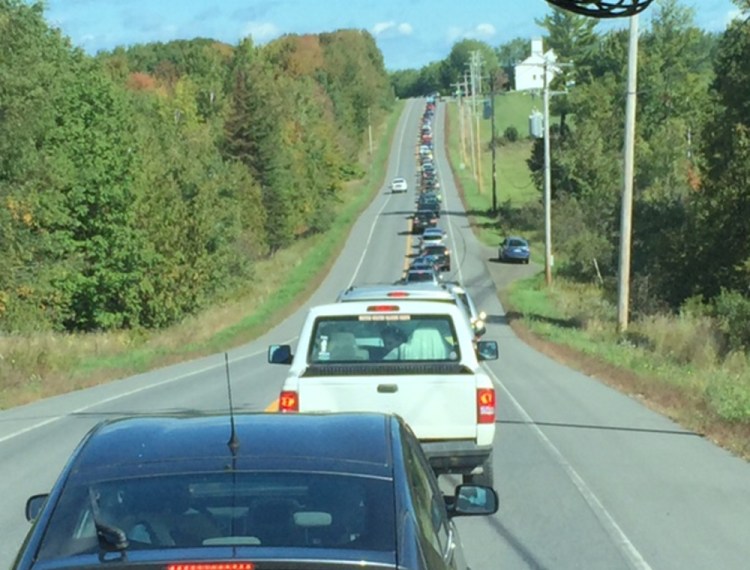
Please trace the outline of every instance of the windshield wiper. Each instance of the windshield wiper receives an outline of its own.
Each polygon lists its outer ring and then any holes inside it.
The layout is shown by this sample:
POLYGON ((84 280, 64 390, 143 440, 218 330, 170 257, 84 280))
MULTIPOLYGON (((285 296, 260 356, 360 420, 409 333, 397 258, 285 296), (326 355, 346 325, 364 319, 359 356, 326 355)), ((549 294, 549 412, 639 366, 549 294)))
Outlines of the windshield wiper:
POLYGON ((129 547, 129 541, 125 532, 118 527, 106 524, 98 520, 95 515, 94 521, 99 542, 101 547, 112 551, 123 551, 129 547))
POLYGON ((97 498, 93 488, 89 488, 89 497, 93 515, 98 541, 101 548, 108 551, 113 551, 124 552, 130 545, 129 540, 124 530, 118 527, 102 522, 97 498))

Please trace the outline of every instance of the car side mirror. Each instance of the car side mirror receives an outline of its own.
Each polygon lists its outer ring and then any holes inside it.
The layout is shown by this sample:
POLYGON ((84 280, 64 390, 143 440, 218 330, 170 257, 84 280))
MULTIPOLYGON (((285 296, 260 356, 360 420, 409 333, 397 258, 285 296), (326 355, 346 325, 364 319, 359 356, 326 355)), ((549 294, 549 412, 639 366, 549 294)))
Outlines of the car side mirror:
POLYGON ((268 349, 268 362, 272 364, 291 364, 293 357, 291 347, 290 345, 270 345, 268 349))
POLYGON ((26 518, 29 522, 33 522, 38 517, 47 501, 49 494, 39 494, 30 497, 26 502, 25 513, 26 518))
POLYGON ((492 360, 497 360, 499 356, 499 351, 498 346, 496 341, 484 340, 478 341, 476 350, 479 361, 492 360))
POLYGON ((491 515, 497 512, 499 505, 497 494, 491 487, 480 485, 459 485, 456 489, 456 494, 452 497, 446 497, 446 505, 449 517, 462 516, 482 516, 491 515))

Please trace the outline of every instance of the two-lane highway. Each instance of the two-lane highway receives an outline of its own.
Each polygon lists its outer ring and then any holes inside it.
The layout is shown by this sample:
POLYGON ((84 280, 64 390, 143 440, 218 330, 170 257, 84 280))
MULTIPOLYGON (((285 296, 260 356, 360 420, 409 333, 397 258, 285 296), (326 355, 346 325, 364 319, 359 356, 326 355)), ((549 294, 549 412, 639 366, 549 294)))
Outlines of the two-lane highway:
MULTIPOLYGON (((494 457, 496 485, 502 503, 495 517, 458 520, 468 559, 473 570, 521 569, 745 570, 750 564, 750 466, 629 398, 540 354, 521 342, 507 325, 488 267, 497 252, 476 242, 452 178, 443 143, 445 103, 439 103, 436 118, 436 161, 444 194, 444 214, 439 224, 449 233, 453 255, 452 277, 463 281, 480 307, 489 314, 487 338, 499 341, 502 357, 488 366, 495 379, 500 407, 494 457)), ((219 354, 0 413, 0 568, 8 568, 29 526, 22 515, 26 496, 47 490, 81 436, 100 419, 114 416, 176 410, 218 411, 228 408, 223 355, 219 354)), ((392 194, 383 189, 354 225, 349 239, 325 281, 303 308, 253 343, 230 351, 234 401, 239 410, 264 410, 276 397, 287 369, 265 363, 268 343, 294 342, 308 306, 334 300, 340 290, 352 284, 391 282, 400 277, 408 244, 408 217, 414 208, 416 173, 415 149, 424 100, 408 101, 395 133, 385 183, 398 175, 407 178, 412 189, 405 194, 392 194)))

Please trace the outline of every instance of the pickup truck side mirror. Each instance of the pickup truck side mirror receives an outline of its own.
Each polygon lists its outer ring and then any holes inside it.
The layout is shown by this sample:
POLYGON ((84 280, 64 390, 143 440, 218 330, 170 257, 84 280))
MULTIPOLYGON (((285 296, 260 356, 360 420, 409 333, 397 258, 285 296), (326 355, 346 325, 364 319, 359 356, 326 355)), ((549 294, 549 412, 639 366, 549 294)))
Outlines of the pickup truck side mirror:
POLYGON ((489 360, 494 360, 498 359, 499 353, 498 346, 496 341, 485 340, 481 340, 477 342, 477 347, 476 349, 478 358, 480 361, 489 360))
POLYGON ((268 349, 268 362, 272 364, 291 364, 293 357, 291 347, 290 345, 270 345, 268 349))

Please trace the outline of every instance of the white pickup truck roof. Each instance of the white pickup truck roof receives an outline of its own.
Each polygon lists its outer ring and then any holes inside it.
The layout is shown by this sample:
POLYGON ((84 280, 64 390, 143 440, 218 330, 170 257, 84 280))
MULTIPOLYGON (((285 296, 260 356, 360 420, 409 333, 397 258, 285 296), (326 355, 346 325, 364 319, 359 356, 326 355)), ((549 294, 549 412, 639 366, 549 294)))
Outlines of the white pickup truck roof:
POLYGON ((436 285, 432 283, 413 283, 404 285, 384 284, 363 285, 351 287, 341 292, 337 298, 337 302, 371 301, 400 299, 406 301, 436 301, 454 304, 463 310, 468 324, 477 335, 483 333, 485 316, 478 311, 467 291, 456 283, 450 282, 440 285, 436 285))

